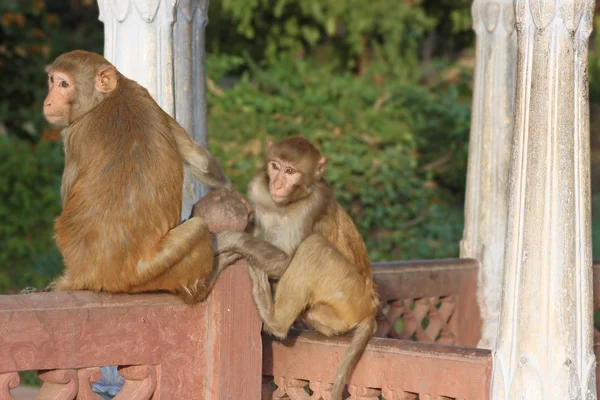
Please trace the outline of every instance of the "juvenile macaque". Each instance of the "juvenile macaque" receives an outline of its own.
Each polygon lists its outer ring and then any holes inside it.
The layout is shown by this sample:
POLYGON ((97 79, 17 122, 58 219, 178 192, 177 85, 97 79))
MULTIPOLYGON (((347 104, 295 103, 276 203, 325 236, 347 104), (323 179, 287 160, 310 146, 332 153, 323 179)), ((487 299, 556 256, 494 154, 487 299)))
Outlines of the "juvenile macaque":
POLYGON ((278 337, 285 338, 290 327, 299 316, 311 326, 327 336, 342 334, 355 328, 353 339, 337 373, 331 399, 341 399, 346 380, 373 334, 378 301, 373 282, 365 244, 352 220, 335 200, 330 189, 321 179, 327 159, 305 138, 290 138, 267 146, 264 169, 249 184, 248 196, 254 211, 254 236, 244 232, 225 232, 216 234, 217 252, 227 260, 232 253, 242 255, 248 259, 253 283, 253 296, 266 330, 278 337), (273 297, 269 277, 278 279, 273 297))
POLYGON ((211 187, 228 187, 229 183, 212 155, 193 141, 186 131, 157 105, 145 88, 124 76, 102 56, 84 51, 74 51, 60 56, 47 68, 49 91, 44 103, 44 115, 50 123, 67 125, 63 132, 65 163, 61 189, 63 209, 55 224, 55 239, 64 259, 65 273, 56 282, 56 290, 85 290, 115 292, 139 292, 163 290, 180 294, 187 303, 204 299, 214 260, 211 238, 204 219, 193 217, 180 225, 184 162, 196 179, 211 187))

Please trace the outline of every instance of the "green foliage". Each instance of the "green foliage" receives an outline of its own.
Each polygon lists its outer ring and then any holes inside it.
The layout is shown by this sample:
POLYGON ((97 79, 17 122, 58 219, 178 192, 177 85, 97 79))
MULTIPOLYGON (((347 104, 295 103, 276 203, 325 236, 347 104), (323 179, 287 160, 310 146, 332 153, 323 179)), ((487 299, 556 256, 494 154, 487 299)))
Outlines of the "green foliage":
POLYGON ((3 128, 22 137, 32 138, 38 135, 43 124, 43 117, 41 112, 43 98, 47 89, 46 76, 42 68, 49 61, 51 52, 48 40, 48 35, 57 30, 58 19, 56 15, 47 12, 44 1, 38 0, 10 0, 0 2, 0 14, 2 18, 0 22, 0 73, 4 78, 0 89, 0 122, 6 126, 3 128))
POLYGON ((2 0, 0 4, 0 75, 4 78, 0 87, 0 133, 7 133, 32 141, 37 141, 46 123, 42 114, 42 103, 47 91, 47 77, 43 69, 58 54, 81 47, 94 51, 101 51, 102 25, 97 19, 97 10, 83 7, 66 12, 69 8, 68 3, 62 2, 55 4, 41 0, 2 0), (91 20, 86 24, 76 18, 93 14, 95 21, 91 20), (65 16, 60 20, 58 14, 65 16))
MULTIPOLYGON (((335 190, 338 200, 356 221, 367 242, 372 260, 424 258, 456 256, 462 225, 462 210, 469 117, 469 76, 460 72, 455 80, 436 79, 449 69, 456 53, 472 40, 469 19, 470 0, 378 0, 373 2, 300 0, 225 0, 211 3, 207 39, 207 75, 216 82, 226 75, 228 83, 242 77, 235 87, 209 93, 210 145, 238 189, 244 192, 247 182, 259 166, 264 139, 303 135, 314 141, 329 158, 326 177, 335 190), (429 89, 416 83, 426 79, 429 89), (441 54, 447 59, 441 63, 435 58, 441 54)), ((61 258, 52 240, 52 221, 60 213, 59 185, 63 159, 60 146, 42 139, 53 139, 53 132, 45 130, 40 107, 47 87, 43 66, 60 53, 78 48, 101 52, 103 27, 98 18, 96 3, 88 0, 7 0, 0 2, 0 74, 7 78, 0 91, 0 193, 6 200, 0 206, 0 292, 13 292, 25 286, 42 287, 61 270, 61 258), (28 145, 13 138, 27 139, 28 145), (1 137, 5 131, 11 138, 1 137)))
POLYGON ((589 94, 591 103, 600 103, 600 37, 598 37, 598 31, 600 28, 600 15, 596 15, 594 18, 594 36, 591 41, 591 46, 588 63, 589 85, 589 94))
POLYGON ((471 6, 473 2, 472 0, 423 0, 422 6, 426 14, 436 21, 436 27, 431 33, 427 41, 427 45, 432 47, 431 52, 436 55, 441 56, 451 56, 453 52, 458 52, 470 47, 474 39, 474 34, 472 28, 471 6))
POLYGON ((457 246, 462 228, 462 198, 464 191, 464 178, 452 184, 453 193, 445 185, 444 181, 466 174, 466 144, 470 116, 469 107, 457 101, 456 95, 449 91, 433 93, 421 86, 403 83, 398 79, 373 73, 358 78, 348 73, 333 73, 326 68, 288 57, 280 59, 280 63, 267 70, 254 69, 238 85, 222 94, 209 93, 209 130, 211 149, 225 166, 226 172, 236 187, 243 192, 250 178, 260 166, 263 142, 266 137, 278 139, 294 135, 302 135, 312 140, 329 159, 326 177, 335 190, 337 199, 355 220, 368 245, 372 260, 448 257, 457 255, 457 246))
POLYGON ((322 57, 337 67, 353 69, 357 67, 357 59, 369 51, 375 52, 377 59, 387 61, 389 66, 400 76, 414 76, 419 40, 433 27, 435 20, 427 16, 417 1, 382 0, 367 2, 355 0, 342 0, 331 2, 324 2, 320 0, 278 0, 274 3, 267 0, 224 0, 210 5, 209 14, 210 23, 207 29, 207 43, 209 51, 215 53, 241 54, 248 53, 255 60, 265 60, 271 64, 278 63, 280 53, 307 54, 318 49, 322 50, 322 57))
POLYGON ((9 293, 14 292, 26 286, 44 287, 49 281, 50 277, 57 275, 62 267, 62 262, 52 237, 52 230, 54 219, 60 212, 60 200, 59 191, 63 162, 62 148, 58 143, 41 142, 36 147, 14 138, 0 137, 0 198, 4 199, 0 205, 0 293, 9 293))

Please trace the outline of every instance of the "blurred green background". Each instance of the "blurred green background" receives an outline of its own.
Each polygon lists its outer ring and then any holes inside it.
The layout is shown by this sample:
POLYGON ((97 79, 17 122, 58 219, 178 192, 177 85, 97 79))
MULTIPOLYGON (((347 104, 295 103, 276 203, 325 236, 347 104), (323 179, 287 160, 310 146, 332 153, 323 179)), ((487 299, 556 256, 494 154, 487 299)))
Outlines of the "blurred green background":
MULTIPOLYGON (((456 257, 463 226, 463 211, 474 58, 470 11, 471 0, 338 0, 332 3, 319 0, 212 0, 207 31, 208 116, 210 147, 239 191, 245 192, 246 184, 260 164, 264 140, 302 134, 311 140, 329 157, 327 179, 335 189, 338 200, 353 217, 366 241, 372 261, 456 257)), ((0 7, 0 223, 0 293, 15 293, 27 286, 43 287, 61 271, 61 258, 52 240, 52 223, 60 211, 59 190, 63 161, 59 130, 44 123, 41 107, 46 90, 44 66, 60 53, 79 48, 103 53, 103 29, 94 0, 2 0, 0 7)), ((590 94, 592 102, 592 161, 594 193, 600 193, 599 171, 600 51, 593 36, 590 47, 590 94)), ((594 254, 600 256, 600 219, 594 219, 594 254)), ((600 196, 594 196, 594 211, 600 207, 600 196)))

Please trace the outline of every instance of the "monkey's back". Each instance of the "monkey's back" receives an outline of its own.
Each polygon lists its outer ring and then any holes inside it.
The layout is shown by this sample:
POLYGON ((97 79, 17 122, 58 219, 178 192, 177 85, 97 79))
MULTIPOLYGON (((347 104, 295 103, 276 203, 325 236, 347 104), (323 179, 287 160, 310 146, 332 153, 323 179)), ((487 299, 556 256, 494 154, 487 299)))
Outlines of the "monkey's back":
POLYGON ((55 236, 67 269, 86 269, 81 278, 96 286, 101 282, 101 287, 87 287, 92 290, 110 290, 113 286, 123 287, 123 280, 131 276, 130 270, 135 268, 138 261, 154 253, 164 235, 180 221, 183 174, 183 162, 169 128, 170 117, 154 102, 145 89, 132 81, 122 78, 116 91, 69 127, 64 150, 69 154, 65 172, 73 170, 72 185, 66 196, 63 211, 55 222, 55 236))
POLYGON ((351 218, 333 197, 331 196, 326 212, 315 223, 313 228, 314 232, 322 234, 325 238, 331 242, 336 249, 350 260, 363 278, 368 289, 373 297, 376 298, 376 291, 372 276, 371 267, 365 243, 356 226, 351 218))

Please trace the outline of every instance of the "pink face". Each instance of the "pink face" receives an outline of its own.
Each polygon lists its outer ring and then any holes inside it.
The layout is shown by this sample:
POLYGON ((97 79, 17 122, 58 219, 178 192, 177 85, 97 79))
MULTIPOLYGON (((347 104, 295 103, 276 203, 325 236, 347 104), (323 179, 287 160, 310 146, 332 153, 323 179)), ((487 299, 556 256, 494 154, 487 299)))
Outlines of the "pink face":
POLYGON ((295 168, 292 164, 286 163, 278 159, 270 159, 268 163, 269 188, 271 197, 275 203, 279 203, 284 202, 296 187, 300 185, 303 176, 301 172, 295 168))
POLYGON ((74 83, 70 75, 59 71, 48 71, 48 94, 44 102, 43 111, 44 115, 49 122, 53 124, 68 125, 71 119, 71 114, 72 104, 76 96, 76 91, 74 83))

